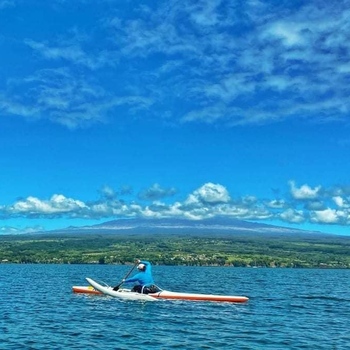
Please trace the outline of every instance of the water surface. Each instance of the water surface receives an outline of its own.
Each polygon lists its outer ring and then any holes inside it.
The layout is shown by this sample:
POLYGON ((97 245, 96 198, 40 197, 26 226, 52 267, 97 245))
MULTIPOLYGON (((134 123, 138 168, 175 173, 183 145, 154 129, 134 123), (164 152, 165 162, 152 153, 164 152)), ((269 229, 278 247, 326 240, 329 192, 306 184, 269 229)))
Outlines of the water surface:
POLYGON ((111 284, 118 284, 128 270, 128 266, 94 265, 11 265, 1 264, 0 269, 0 285, 2 293, 0 301, 1 318, 0 323, 0 349, 81 349, 85 348, 104 349, 279 349, 350 349, 350 270, 240 268, 218 267, 181 267, 153 266, 154 278, 160 287, 175 291, 221 294, 244 295, 251 299, 245 304, 175 301, 142 302, 134 301, 122 301, 110 297, 73 294, 70 288, 74 285, 86 285, 85 276, 111 284))

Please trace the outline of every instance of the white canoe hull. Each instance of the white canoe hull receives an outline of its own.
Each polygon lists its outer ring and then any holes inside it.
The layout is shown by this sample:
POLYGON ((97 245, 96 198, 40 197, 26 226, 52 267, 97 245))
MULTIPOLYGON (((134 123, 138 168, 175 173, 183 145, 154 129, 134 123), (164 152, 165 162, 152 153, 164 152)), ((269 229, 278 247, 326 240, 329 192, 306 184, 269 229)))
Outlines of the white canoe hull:
POLYGON ((133 292, 128 289, 120 289, 114 292, 113 287, 107 286, 103 286, 98 283, 90 278, 85 278, 88 282, 95 290, 107 295, 123 299, 136 300, 155 301, 159 299, 176 300, 201 301, 226 302, 243 303, 249 300, 246 296, 231 296, 217 295, 207 294, 185 293, 174 292, 162 290, 156 293, 144 294, 133 292))
POLYGON ((106 295, 123 299, 134 300, 155 301, 157 301, 157 299, 152 297, 147 294, 143 294, 135 292, 130 291, 132 290, 124 289, 119 289, 118 291, 114 291, 112 286, 103 286, 95 281, 89 278, 85 278, 91 286, 95 289, 106 295))

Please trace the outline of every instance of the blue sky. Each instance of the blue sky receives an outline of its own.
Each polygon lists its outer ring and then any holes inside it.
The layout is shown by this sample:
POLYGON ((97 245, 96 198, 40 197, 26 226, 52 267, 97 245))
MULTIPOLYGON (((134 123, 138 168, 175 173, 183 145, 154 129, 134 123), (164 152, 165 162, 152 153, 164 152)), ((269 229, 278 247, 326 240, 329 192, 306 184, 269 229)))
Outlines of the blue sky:
POLYGON ((198 219, 221 216, 329 233, 350 234, 350 125, 350 1, 297 1, 269 0, 226 1, 216 0, 197 1, 79 0, 0 0, 0 233, 21 233, 97 223, 118 218, 153 217, 174 217, 198 219))

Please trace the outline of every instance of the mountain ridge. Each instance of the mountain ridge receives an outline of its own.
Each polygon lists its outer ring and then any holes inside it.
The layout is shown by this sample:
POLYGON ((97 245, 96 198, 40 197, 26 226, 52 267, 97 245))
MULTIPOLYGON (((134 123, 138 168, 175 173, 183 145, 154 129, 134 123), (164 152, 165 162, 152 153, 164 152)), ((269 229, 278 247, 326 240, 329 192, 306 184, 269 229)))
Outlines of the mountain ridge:
POLYGON ((99 224, 77 227, 71 226, 64 229, 50 231, 57 233, 97 233, 95 232, 110 234, 162 234, 212 234, 214 235, 222 233, 229 234, 240 234, 268 236, 287 236, 291 235, 296 236, 336 236, 329 234, 316 231, 310 231, 298 229, 240 220, 222 217, 217 217, 202 220, 180 219, 171 218, 153 219, 144 218, 140 219, 118 219, 104 222, 99 224))

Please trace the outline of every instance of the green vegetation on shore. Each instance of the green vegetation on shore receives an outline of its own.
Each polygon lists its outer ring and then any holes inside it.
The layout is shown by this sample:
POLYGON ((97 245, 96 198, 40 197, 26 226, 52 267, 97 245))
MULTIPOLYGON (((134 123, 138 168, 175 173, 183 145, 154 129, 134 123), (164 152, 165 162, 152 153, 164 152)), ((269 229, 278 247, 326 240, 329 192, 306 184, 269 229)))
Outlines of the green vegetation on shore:
POLYGON ((205 235, 137 234, 133 235, 107 234, 70 234, 64 235, 0 236, 0 263, 32 263, 87 264, 93 263, 108 264, 122 264, 134 261, 136 257, 146 258, 155 264, 170 265, 191 265, 253 267, 321 268, 350 268, 350 237, 328 236, 278 237, 258 237, 239 235, 228 235, 216 236, 205 235))

